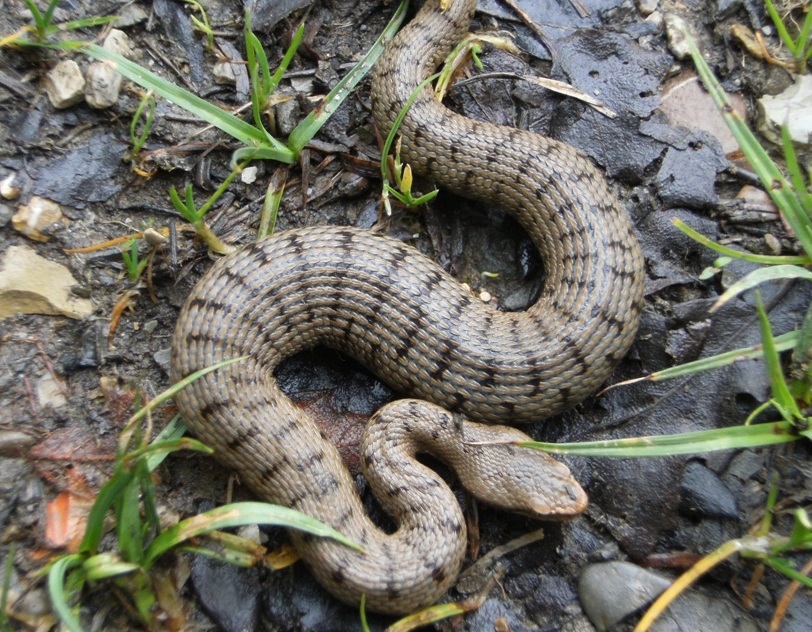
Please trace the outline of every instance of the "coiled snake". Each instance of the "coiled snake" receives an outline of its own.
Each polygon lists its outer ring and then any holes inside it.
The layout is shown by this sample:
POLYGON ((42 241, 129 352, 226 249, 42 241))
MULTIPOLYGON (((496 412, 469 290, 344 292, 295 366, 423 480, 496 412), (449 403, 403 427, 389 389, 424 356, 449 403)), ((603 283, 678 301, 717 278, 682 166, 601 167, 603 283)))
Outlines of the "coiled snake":
MULTIPOLYGON (((263 499, 297 509, 325 522, 365 547, 362 554, 334 542, 291 533, 295 546, 320 582, 342 600, 355 604, 365 593, 369 610, 392 613, 409 612, 437 600, 454 582, 465 554, 465 526, 458 502, 440 478, 413 458, 416 451, 428 452, 451 463, 465 487, 485 502, 538 517, 564 518, 579 514, 586 507, 586 496, 563 464, 541 454, 504 445, 473 445, 477 442, 527 438, 515 429, 484 424, 533 422, 571 407, 601 384, 631 344, 639 322, 644 274, 641 252, 630 225, 600 173, 573 148, 535 134, 473 121, 449 111, 427 89, 412 106, 401 128, 404 160, 446 189, 504 207, 521 222, 545 260, 547 279, 540 301, 522 313, 505 313, 482 303, 435 264, 399 241, 348 227, 308 228, 281 232, 217 262, 195 288, 182 311, 172 342, 171 378, 177 380, 226 358, 247 355, 250 359, 210 373, 178 394, 177 403, 190 428, 263 499), (399 525, 396 532, 386 535, 367 518, 352 480, 335 449, 311 420, 280 391, 273 374, 281 359, 315 345, 326 345, 354 357, 396 389, 419 399, 395 401, 373 416, 363 442, 364 468, 374 492, 399 525)), ((476 0, 454 0, 442 11, 437 0, 426 0, 419 14, 391 41, 373 76, 374 118, 384 132, 419 82, 429 75, 468 28, 476 0)))

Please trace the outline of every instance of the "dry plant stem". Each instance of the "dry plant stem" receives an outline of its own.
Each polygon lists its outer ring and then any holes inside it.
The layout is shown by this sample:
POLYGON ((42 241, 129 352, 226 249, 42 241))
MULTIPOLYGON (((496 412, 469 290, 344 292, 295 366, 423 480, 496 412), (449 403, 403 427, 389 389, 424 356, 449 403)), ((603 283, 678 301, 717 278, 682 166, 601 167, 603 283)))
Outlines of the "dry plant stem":
MULTIPOLYGON (((769 632, 779 632, 782 623, 790 603, 801 586, 800 581, 793 580, 787 588, 776 606, 775 612, 770 624, 769 632)), ((810 559, 801 570, 801 573, 808 576, 812 570, 812 559, 810 559)))
POLYGON ((722 562, 746 547, 744 538, 726 542, 710 554, 700 560, 689 570, 681 576, 657 598, 634 629, 634 632, 646 632, 652 624, 677 597, 703 575, 722 562))

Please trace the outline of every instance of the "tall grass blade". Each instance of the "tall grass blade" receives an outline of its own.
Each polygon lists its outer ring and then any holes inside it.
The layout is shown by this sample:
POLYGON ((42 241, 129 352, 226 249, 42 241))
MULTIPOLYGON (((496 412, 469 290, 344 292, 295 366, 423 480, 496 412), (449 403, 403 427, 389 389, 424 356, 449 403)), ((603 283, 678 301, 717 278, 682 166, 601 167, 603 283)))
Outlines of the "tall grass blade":
POLYGON ((116 70, 132 81, 172 102, 243 143, 250 146, 254 145, 272 148, 278 152, 279 160, 291 164, 294 160, 293 156, 284 145, 261 129, 251 125, 211 103, 157 75, 120 55, 109 52, 97 45, 75 42, 62 42, 53 48, 66 48, 83 52, 97 59, 111 63, 116 70))
POLYGON ((331 538, 351 548, 362 550, 359 546, 332 528, 304 514, 288 508, 258 502, 242 502, 224 506, 187 519, 166 530, 153 540, 146 552, 144 565, 147 569, 161 555, 178 544, 190 538, 215 530, 249 524, 262 524, 280 526, 296 529, 318 536, 331 538))
POLYGON ((82 563, 85 555, 77 554, 62 557, 52 564, 48 572, 48 578, 47 582, 49 595, 54 609, 64 626, 71 632, 84 632, 80 623, 67 601, 66 587, 66 577, 69 571, 82 563))
POLYGON ((799 266, 789 265, 776 265, 755 270, 733 284, 721 295, 710 309, 711 313, 715 312, 736 296, 766 281, 773 281, 781 279, 787 280, 797 278, 808 280, 812 280, 812 272, 799 266))
POLYGON ((762 446, 793 442, 804 436, 812 439, 812 431, 797 432, 797 427, 784 421, 764 424, 735 426, 726 428, 668 435, 573 443, 522 442, 517 445, 545 451, 549 453, 601 457, 654 457, 669 456, 762 446))
POLYGON ((321 127, 348 96, 373 65, 383 51, 385 43, 391 39, 397 31, 405 17, 408 6, 408 0, 401 0, 395 13, 385 29, 370 49, 352 70, 330 91, 321 104, 308 114, 296 127, 289 136, 288 145, 291 152, 297 157, 321 127))
POLYGON ((774 343, 771 327, 761 297, 760 292, 756 292, 756 304, 759 321, 767 375, 771 385, 773 396, 779 405, 779 410, 783 409, 789 412, 794 419, 790 418, 785 420, 791 422, 801 418, 801 414, 785 380, 779 355, 774 343))

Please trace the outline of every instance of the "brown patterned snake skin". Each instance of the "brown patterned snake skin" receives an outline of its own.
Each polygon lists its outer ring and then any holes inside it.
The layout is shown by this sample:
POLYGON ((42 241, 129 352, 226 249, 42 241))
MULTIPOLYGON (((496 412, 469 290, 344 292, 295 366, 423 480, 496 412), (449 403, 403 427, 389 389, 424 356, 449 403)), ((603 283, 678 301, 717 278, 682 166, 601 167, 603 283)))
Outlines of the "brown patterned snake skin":
MULTIPOLYGON (((564 465, 542 454, 505 445, 481 446, 471 442, 527 438, 518 430, 486 424, 531 422, 569 408, 598 387, 630 346, 638 326, 644 275, 642 255, 629 223, 599 172, 573 148, 531 133, 475 122, 446 110, 427 90, 412 107, 402 126, 404 159, 446 189, 504 207, 523 224, 545 261, 547 280, 540 301, 522 313, 502 313, 483 303, 432 262, 399 241, 354 228, 330 227, 285 230, 214 264, 184 306, 172 342, 172 380, 177 380, 226 358, 248 355, 249 359, 211 373, 177 395, 179 408, 191 429, 263 499, 299 510, 331 525, 365 547, 362 554, 328 540, 291 533, 296 548, 321 583, 342 600, 356 605, 364 592, 370 611, 406 613, 436 601, 455 581, 465 553, 465 524, 456 498, 439 477, 413 458, 415 451, 429 452, 452 464, 463 484, 481 500, 509 510, 551 519, 575 516, 586 507, 586 496, 564 465), (376 495, 398 524, 397 532, 386 535, 367 518, 352 480, 335 449, 312 421, 280 391, 273 374, 282 359, 314 345, 326 345, 355 358, 396 389, 420 399, 395 401, 373 416, 362 446, 367 477, 376 495)), ((427 0, 415 19, 395 38, 378 64, 373 81, 374 116, 380 129, 386 130, 409 95, 465 33, 475 10, 476 0, 454 0, 444 13, 436 0, 427 0)))

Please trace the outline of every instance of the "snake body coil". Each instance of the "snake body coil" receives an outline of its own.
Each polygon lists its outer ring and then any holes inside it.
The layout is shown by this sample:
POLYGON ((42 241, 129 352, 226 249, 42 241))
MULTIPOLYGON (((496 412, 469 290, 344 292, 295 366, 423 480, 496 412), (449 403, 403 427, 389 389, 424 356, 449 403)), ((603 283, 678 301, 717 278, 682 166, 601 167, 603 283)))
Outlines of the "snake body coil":
MULTIPOLYGON (((210 373, 181 392, 176 399, 184 418, 195 433, 262 498, 297 509, 327 523, 365 547, 362 554, 328 540, 291 533, 295 546, 321 583, 340 598, 354 604, 366 593, 368 609, 392 613, 409 612, 435 601, 454 583, 465 553, 465 525, 457 502, 440 478, 413 458, 416 451, 430 452, 452 464, 464 485, 484 501, 534 516, 570 517, 585 509, 586 497, 565 466, 541 454, 504 445, 482 446, 473 443, 527 438, 517 430, 486 424, 531 422, 567 409, 598 387, 630 346, 639 323, 644 273, 641 253, 629 223, 599 172, 573 148, 535 134, 473 121, 446 110, 427 89, 414 103, 402 125, 404 159, 443 187, 505 208, 523 224, 544 259, 548 278, 540 300, 524 313, 504 313, 482 303, 433 263, 403 243, 358 229, 330 227, 285 231, 247 247, 212 266, 184 306, 172 342, 171 378, 175 381, 226 358, 247 355, 250 359, 210 373), (394 534, 384 534, 368 518, 337 452, 312 421, 280 391, 273 374, 282 359, 314 345, 328 345, 359 360, 394 388, 420 399, 395 401, 373 416, 362 445, 366 473, 373 490, 399 526, 394 534)), ((374 115, 379 127, 386 131, 408 96, 467 31, 476 0, 454 0, 446 11, 427 0, 416 18, 392 41, 377 67, 373 82, 374 115)))

